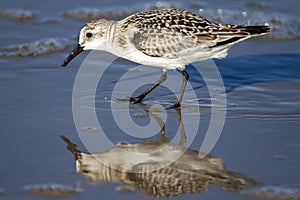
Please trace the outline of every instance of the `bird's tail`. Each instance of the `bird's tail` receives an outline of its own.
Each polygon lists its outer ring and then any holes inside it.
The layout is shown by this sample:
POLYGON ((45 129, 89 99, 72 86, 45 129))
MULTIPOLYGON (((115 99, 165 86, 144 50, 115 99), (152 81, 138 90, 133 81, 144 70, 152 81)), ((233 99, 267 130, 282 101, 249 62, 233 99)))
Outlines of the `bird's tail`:
POLYGON ((241 26, 235 27, 241 31, 249 33, 251 35, 260 35, 265 34, 269 32, 270 32, 270 26, 263 25, 260 25, 256 26, 241 26))

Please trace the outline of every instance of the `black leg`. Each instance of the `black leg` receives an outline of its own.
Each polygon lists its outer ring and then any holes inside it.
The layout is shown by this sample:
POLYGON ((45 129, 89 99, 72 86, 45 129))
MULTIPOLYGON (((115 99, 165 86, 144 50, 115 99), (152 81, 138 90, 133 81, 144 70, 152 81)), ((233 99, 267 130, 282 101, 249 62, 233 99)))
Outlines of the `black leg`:
POLYGON ((177 107, 179 108, 176 108, 177 115, 180 128, 180 130, 181 136, 179 145, 182 145, 180 146, 184 145, 185 141, 186 143, 187 138, 184 126, 181 115, 181 107, 177 107))
POLYGON ((183 96, 186 86, 187 82, 189 78, 189 74, 184 70, 182 70, 183 79, 180 91, 180 93, 179 97, 177 101, 173 106, 172 108, 180 107, 182 100, 183 96))
POLYGON ((167 73, 165 69, 164 71, 163 69, 162 74, 159 80, 152 85, 145 91, 143 93, 136 97, 132 97, 131 96, 130 101, 133 101, 135 103, 140 103, 143 99, 146 96, 158 86, 162 83, 167 79, 167 73))

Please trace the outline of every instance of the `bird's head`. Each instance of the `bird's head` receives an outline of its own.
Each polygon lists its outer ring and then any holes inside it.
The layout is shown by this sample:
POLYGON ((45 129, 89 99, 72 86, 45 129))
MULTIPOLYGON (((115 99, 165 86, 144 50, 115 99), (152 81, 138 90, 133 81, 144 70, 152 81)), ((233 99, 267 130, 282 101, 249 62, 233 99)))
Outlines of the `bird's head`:
POLYGON ((74 58, 83 51, 86 50, 105 50, 106 46, 106 43, 108 35, 107 32, 112 22, 101 19, 99 20, 95 20, 90 22, 83 26, 80 32, 78 45, 74 48, 67 58, 63 61, 62 67, 64 67, 74 58))

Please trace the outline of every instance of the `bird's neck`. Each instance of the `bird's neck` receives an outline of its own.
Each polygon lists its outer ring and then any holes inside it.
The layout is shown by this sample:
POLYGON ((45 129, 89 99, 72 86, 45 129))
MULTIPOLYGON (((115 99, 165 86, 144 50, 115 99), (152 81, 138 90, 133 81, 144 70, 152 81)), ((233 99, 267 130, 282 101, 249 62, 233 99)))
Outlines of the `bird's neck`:
POLYGON ((108 43, 111 43, 113 40, 116 28, 117 22, 113 21, 108 21, 110 22, 107 28, 106 36, 108 43))
POLYGON ((96 38, 96 40, 94 43, 90 44, 88 49, 91 50, 100 50, 104 51, 111 52, 111 44, 114 37, 114 35, 116 27, 116 22, 114 21, 106 21, 105 28, 106 26, 104 36, 103 38, 102 34, 100 38, 96 38))

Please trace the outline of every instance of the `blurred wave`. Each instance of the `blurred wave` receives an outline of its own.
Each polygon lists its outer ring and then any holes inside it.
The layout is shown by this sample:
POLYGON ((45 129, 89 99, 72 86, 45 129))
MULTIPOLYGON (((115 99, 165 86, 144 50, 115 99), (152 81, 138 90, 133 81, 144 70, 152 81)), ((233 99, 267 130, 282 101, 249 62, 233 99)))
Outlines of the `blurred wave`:
POLYGON ((10 8, 12 9, 0 10, 0 18, 3 18, 20 23, 22 23, 26 22, 31 21, 36 18, 36 11, 32 11, 23 9, 10 8))
POLYGON ((68 39, 64 38, 48 38, 46 39, 42 39, 37 41, 16 45, 12 45, 4 48, 0 48, 0 57, 5 58, 16 58, 29 57, 45 55, 56 52, 64 50, 70 46, 75 45, 73 44, 75 43, 68 39))

